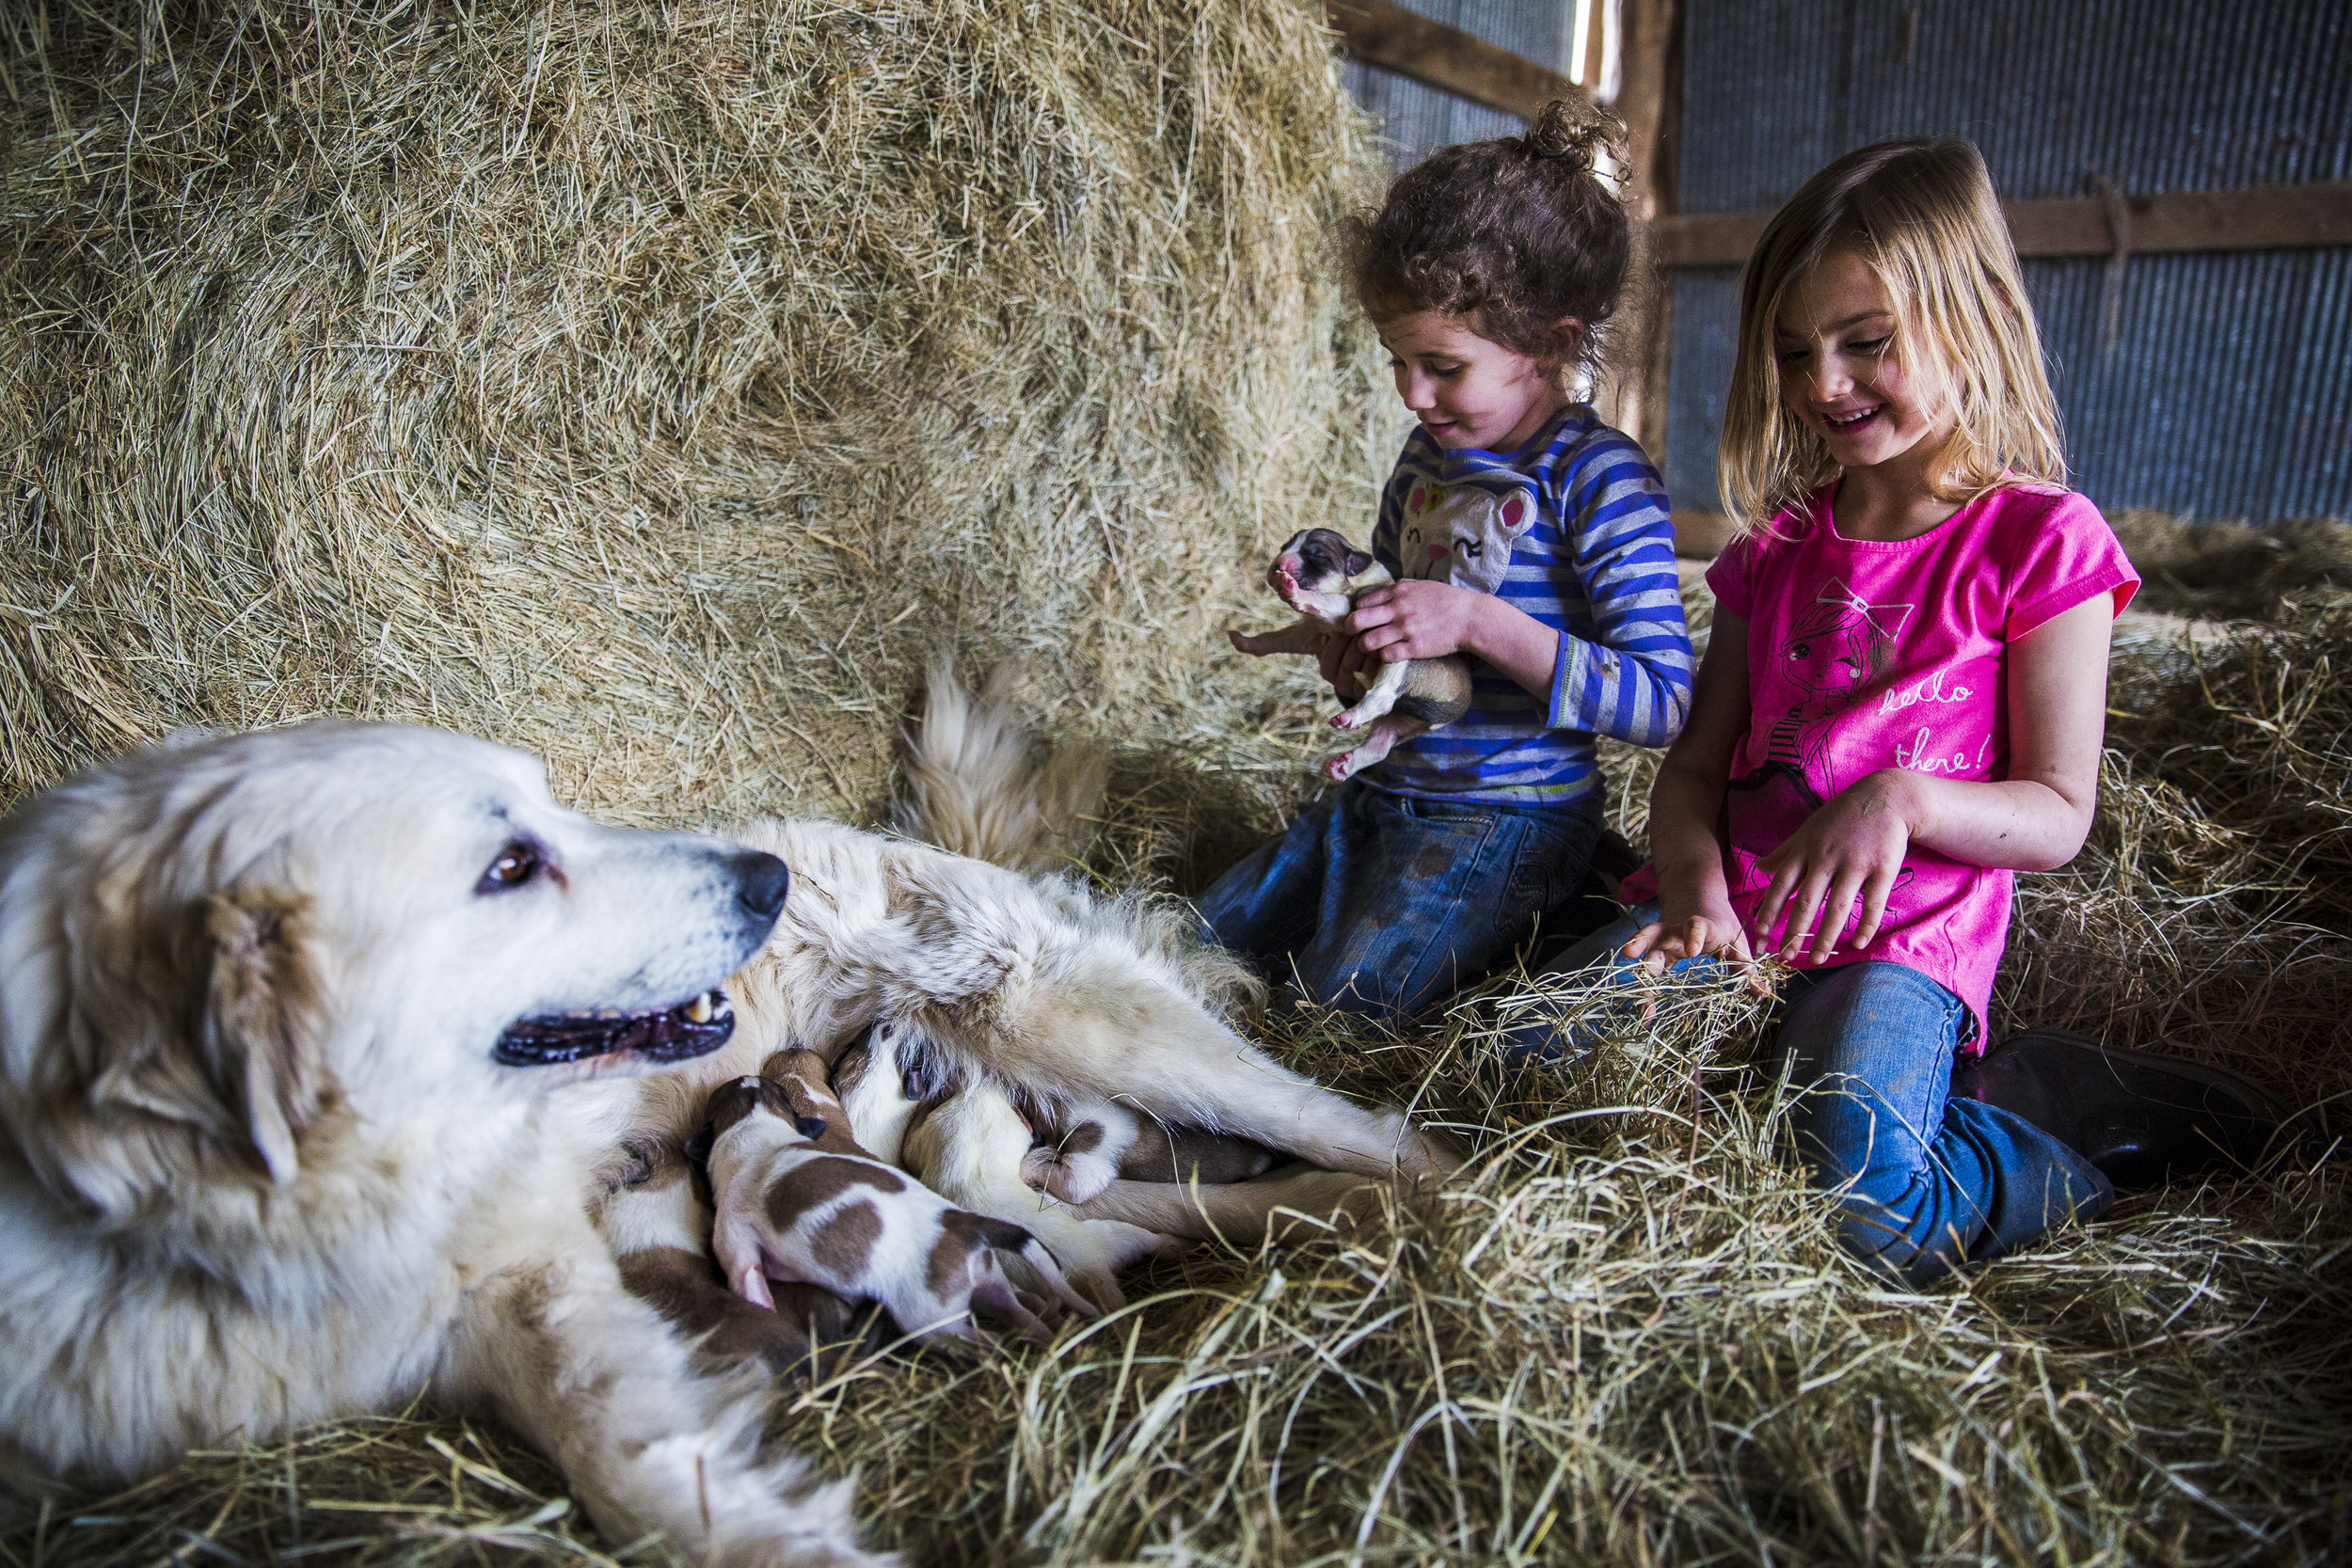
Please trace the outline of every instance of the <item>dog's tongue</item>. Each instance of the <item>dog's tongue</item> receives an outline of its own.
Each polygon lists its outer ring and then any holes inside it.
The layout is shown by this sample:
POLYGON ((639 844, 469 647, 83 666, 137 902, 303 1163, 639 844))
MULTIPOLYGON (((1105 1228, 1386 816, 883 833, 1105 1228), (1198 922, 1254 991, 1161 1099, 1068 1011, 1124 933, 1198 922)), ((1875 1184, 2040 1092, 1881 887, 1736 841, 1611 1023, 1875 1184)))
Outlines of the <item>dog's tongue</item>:
POLYGON ((501 1032, 493 1053, 494 1060, 512 1066, 556 1065, 629 1051, 655 1061, 673 1062, 704 1055, 724 1044, 735 1029, 735 1016, 725 995, 715 989, 670 1008, 629 1013, 612 1011, 551 1014, 519 1020, 501 1032))

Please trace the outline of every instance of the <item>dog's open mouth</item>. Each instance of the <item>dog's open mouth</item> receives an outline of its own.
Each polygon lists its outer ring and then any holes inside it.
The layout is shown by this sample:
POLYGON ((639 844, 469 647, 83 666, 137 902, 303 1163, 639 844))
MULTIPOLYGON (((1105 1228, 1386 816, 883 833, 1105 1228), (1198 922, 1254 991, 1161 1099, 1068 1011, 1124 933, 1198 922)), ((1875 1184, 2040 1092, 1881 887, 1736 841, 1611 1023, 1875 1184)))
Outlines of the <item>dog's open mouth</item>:
POLYGON ((518 1020, 500 1035, 492 1056, 500 1063, 516 1066, 554 1065, 630 1051, 655 1061, 680 1061, 706 1054, 725 1043, 734 1031, 736 1019, 726 996, 713 989, 671 1008, 633 1012, 606 1009, 547 1015, 518 1020))

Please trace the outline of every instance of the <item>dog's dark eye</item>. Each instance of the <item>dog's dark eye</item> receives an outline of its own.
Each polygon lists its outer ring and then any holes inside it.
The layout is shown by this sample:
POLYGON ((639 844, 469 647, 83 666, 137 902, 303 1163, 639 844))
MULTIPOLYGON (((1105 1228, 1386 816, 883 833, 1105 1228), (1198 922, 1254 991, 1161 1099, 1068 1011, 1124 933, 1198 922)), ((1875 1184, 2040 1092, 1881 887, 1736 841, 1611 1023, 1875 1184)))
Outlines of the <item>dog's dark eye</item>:
POLYGON ((484 873, 476 891, 483 893, 493 893, 516 888, 530 883, 544 868, 544 860, 537 847, 526 842, 517 841, 505 847, 484 873))

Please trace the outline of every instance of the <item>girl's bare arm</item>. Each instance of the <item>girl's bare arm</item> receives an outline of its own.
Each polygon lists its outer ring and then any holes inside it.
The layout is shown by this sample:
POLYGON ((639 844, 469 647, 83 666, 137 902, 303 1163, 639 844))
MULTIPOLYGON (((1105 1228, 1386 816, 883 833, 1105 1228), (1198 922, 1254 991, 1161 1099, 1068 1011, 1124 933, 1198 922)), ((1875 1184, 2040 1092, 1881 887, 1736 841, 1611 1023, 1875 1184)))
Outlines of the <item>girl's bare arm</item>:
POLYGON ((1650 835, 1661 905, 1661 922, 1644 928, 1624 950, 1627 957, 1650 957, 1655 967, 1706 951, 1744 959, 1750 956, 1746 934, 1731 907, 1718 827, 1734 752, 1749 725, 1748 623, 1718 606, 1695 681, 1690 720, 1662 760, 1651 795, 1650 835))
POLYGON ((1906 849, 1914 842, 1970 864, 2041 871, 2063 865, 2081 848, 2091 821, 2104 725, 2112 597, 2100 593, 2011 643, 2005 674, 2010 718, 2010 778, 2000 781, 1954 781, 1891 768, 1869 774, 1820 807, 1761 867, 1772 879, 1755 916, 1759 934, 1769 934, 1788 914, 1780 951, 1792 958, 1810 932, 1815 961, 1830 957, 1858 898, 1863 909, 1853 940, 1862 948, 1875 934, 1906 849))

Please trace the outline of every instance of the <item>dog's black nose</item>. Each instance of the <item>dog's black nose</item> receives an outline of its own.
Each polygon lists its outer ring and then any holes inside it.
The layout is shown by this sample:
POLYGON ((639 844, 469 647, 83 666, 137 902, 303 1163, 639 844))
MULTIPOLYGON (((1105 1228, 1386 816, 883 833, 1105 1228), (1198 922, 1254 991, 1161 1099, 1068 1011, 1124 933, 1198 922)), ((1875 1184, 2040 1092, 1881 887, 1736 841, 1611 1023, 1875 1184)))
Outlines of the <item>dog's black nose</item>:
POLYGON ((772 921, 784 908, 789 884, 789 874, 785 863, 775 856, 764 852, 746 850, 735 857, 735 867, 739 879, 739 898, 745 907, 761 918, 772 921))

